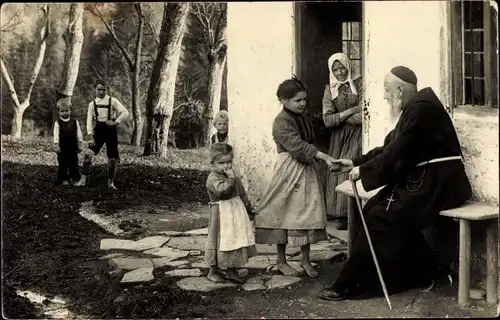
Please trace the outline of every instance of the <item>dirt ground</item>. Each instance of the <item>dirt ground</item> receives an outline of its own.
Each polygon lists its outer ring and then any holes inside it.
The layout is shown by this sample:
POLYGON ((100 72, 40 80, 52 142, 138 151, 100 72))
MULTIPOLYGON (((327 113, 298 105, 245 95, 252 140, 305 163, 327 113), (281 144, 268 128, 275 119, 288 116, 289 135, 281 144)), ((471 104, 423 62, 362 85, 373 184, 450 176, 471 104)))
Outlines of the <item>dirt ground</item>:
POLYGON ((152 234, 161 230, 175 230, 182 231, 206 227, 208 214, 206 204, 208 200, 204 187, 206 175, 205 151, 176 151, 167 159, 137 157, 135 150, 124 148, 117 184, 119 190, 114 192, 107 190, 104 161, 101 156, 97 161, 90 187, 80 189, 53 185, 56 174, 54 154, 45 151, 48 146, 40 142, 2 142, 2 203, 3 267, 3 315, 8 318, 41 318, 39 311, 27 299, 19 297, 14 293, 16 289, 37 291, 49 297, 59 295, 68 300, 68 307, 73 313, 89 318, 280 318, 427 317, 493 317, 497 309, 482 302, 475 302, 471 308, 462 309, 457 306, 455 287, 447 287, 428 293, 413 291, 391 297, 394 310, 390 311, 383 298, 355 301, 326 302, 314 297, 323 286, 336 278, 343 264, 330 262, 320 264, 320 278, 316 280, 306 279, 294 286, 284 289, 248 292, 236 289, 225 289, 208 293, 194 293, 181 290, 175 284, 175 279, 159 277, 155 283, 147 285, 122 285, 113 274, 106 261, 98 259, 104 254, 98 249, 100 239, 112 236, 95 224, 82 218, 78 213, 82 202, 93 201, 98 213, 105 215, 120 214, 128 221, 137 219, 143 227, 132 238, 152 234), (168 218, 160 222, 159 216, 168 218))

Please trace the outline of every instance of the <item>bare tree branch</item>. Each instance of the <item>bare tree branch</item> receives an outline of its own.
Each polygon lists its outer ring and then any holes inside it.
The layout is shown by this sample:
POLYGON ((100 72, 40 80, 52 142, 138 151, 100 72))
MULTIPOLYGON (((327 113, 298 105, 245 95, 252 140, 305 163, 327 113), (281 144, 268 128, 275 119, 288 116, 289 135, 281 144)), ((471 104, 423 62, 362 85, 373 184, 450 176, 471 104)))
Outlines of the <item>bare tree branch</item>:
POLYGON ((97 4, 91 4, 86 7, 88 11, 92 13, 92 14, 100 19, 103 23, 108 31, 111 35, 115 41, 126 60, 128 64, 131 69, 134 68, 134 63, 130 57, 128 53, 124 47, 118 39, 115 32, 114 31, 114 27, 107 22, 104 18, 100 10, 99 9, 97 4))
POLYGON ((44 4, 41 9, 44 14, 44 18, 45 20, 43 25, 40 31, 40 46, 38 54, 33 72, 30 80, 30 84, 25 100, 29 102, 33 88, 39 73, 44 59, 46 47, 46 41, 50 33, 50 13, 49 4, 44 4))
POLYGON ((8 21, 1 25, 0 30, 2 32, 9 32, 11 31, 22 23, 22 19, 19 11, 16 11, 10 18, 8 21))
POLYGON ((159 46, 159 40, 157 36, 154 28, 152 24, 151 25, 151 20, 150 22, 148 19, 147 24, 149 28, 152 33, 152 36, 157 46, 159 46))
POLYGON ((1 66, 2 77, 4 80, 6 84, 12 99, 14 103, 17 108, 20 108, 20 100, 19 102, 18 96, 13 83, 13 79, 11 75, 9 73, 4 63, 3 58, 0 58, 1 66))

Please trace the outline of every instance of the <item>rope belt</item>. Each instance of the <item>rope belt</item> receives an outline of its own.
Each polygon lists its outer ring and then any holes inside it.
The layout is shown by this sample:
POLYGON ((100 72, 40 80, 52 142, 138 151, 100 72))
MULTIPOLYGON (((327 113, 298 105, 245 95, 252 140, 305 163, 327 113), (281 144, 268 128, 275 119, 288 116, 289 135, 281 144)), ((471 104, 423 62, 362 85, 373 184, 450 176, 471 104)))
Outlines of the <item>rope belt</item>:
POLYGON ((415 166, 418 167, 423 166, 427 164, 441 162, 456 160, 462 160, 462 157, 460 156, 451 156, 449 157, 437 158, 422 162, 419 163, 415 166))

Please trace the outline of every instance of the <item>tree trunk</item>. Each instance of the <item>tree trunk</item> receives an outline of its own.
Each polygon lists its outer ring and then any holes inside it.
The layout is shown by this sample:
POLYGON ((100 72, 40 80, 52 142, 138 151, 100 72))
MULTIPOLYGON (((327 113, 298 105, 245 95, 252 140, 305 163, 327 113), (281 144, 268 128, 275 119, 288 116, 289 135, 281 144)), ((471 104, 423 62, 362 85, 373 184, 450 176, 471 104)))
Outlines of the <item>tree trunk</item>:
POLYGON ((158 149, 161 157, 165 158, 167 154, 168 135, 174 104, 175 85, 181 49, 182 39, 184 34, 189 7, 189 3, 183 3, 169 2, 164 4, 164 12, 160 34, 160 42, 156 59, 154 65, 149 88, 146 106, 147 114, 147 137, 144 151, 144 155, 149 155, 152 148, 154 130, 153 115, 163 117, 160 142, 158 149))
POLYGON ((68 26, 63 36, 66 45, 66 49, 64 61, 63 73, 57 90, 65 97, 72 97, 73 92, 78 75, 81 53, 83 42, 83 15, 84 7, 83 3, 72 3, 70 6, 68 26))
POLYGON ((14 116, 12 121, 11 136, 15 138, 15 139, 19 139, 20 138, 22 133, 23 117, 25 109, 23 108, 14 108, 14 116))
POLYGON ((133 72, 132 83, 132 110, 134 125, 131 143, 137 147, 140 146, 142 136, 143 126, 142 112, 141 112, 139 96, 140 98, 140 81, 141 59, 142 44, 144 25, 144 18, 142 12, 141 3, 136 3, 135 6, 139 17, 137 34, 136 38, 135 57, 134 61, 134 65, 131 71, 133 72))
MULTIPOLYGON (((72 3, 70 6, 68 26, 65 32, 62 36, 65 42, 66 48, 62 75, 61 80, 56 91, 56 99, 68 98, 72 97, 79 71, 80 59, 83 42, 83 21, 84 3, 72 3)), ((56 106, 54 106, 53 123, 57 119, 58 111, 56 106)))
POLYGON ((14 103, 14 117, 11 130, 11 134, 14 139, 19 139, 22 134, 22 124, 24 112, 30 105, 30 100, 33 88, 43 63, 46 49, 46 40, 50 33, 50 10, 48 4, 45 4, 40 8, 44 14, 44 18, 39 31, 39 48, 37 57, 33 71, 30 80, 30 84, 24 101, 20 103, 17 93, 13 84, 13 80, 6 67, 3 60, 0 57, 2 77, 4 80, 10 93, 12 99, 14 103))
POLYGON ((213 133, 213 129, 212 122, 214 116, 220 109, 222 86, 223 74, 226 61, 226 52, 224 47, 219 53, 214 53, 210 63, 208 87, 208 102, 205 108, 204 117, 204 126, 206 131, 205 140, 205 146, 210 145, 211 137, 213 133))

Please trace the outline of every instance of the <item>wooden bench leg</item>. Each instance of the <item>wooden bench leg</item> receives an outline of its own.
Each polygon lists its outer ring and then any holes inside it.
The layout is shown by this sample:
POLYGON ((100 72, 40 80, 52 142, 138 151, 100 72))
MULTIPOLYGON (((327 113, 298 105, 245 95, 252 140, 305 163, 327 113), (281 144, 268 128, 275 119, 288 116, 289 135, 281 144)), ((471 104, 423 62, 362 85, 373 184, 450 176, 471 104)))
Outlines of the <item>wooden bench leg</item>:
POLYGON ((354 242, 355 235, 354 233, 356 229, 354 226, 356 222, 357 212, 356 201, 354 197, 349 197, 348 204, 347 213, 348 211, 348 245, 347 243, 348 248, 347 253, 348 257, 349 257, 352 251, 353 242, 354 242))
POLYGON ((467 307, 469 303, 470 287, 470 272, 471 250, 471 236, 470 221, 465 219, 459 219, 460 226, 459 233, 460 238, 459 243, 459 281, 458 304, 463 307, 467 307))
POLYGON ((496 304, 498 300, 498 223, 497 219, 493 219, 488 227, 486 237, 486 248, 487 270, 486 293, 486 298, 488 303, 496 304))

